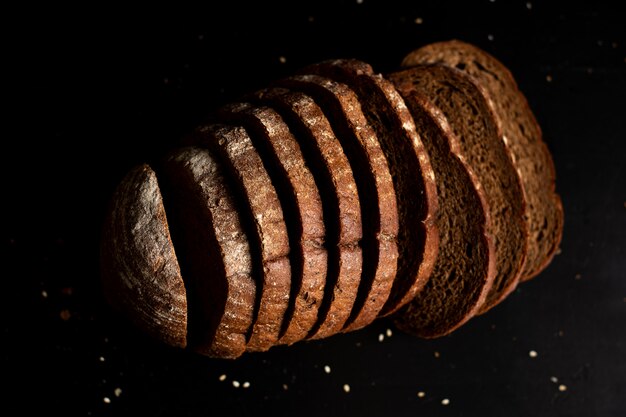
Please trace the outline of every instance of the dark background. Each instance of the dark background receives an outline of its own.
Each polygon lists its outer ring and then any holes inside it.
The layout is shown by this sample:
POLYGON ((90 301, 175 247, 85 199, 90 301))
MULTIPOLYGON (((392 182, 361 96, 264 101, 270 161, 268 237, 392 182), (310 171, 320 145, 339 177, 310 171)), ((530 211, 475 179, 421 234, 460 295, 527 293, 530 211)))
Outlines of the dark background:
POLYGON ((0 397, 3 415, 26 415, 33 410, 55 415, 231 416, 252 415, 295 416, 346 415, 373 416, 626 416, 626 37, 623 13, 597 0, 584 5, 565 2, 485 0, 464 2, 366 1, 304 1, 281 7, 265 0, 250 4, 234 1, 200 10, 165 4, 136 12, 123 8, 39 8, 34 5, 4 12, 2 100, 2 246, 2 387, 0 397), (215 107, 306 65, 327 58, 350 57, 364 59, 381 72, 394 71, 405 53, 426 43, 454 38, 472 42, 498 57, 511 69, 534 110, 555 159, 558 191, 563 198, 566 220, 561 253, 538 278, 522 286, 498 307, 447 337, 429 342, 396 332, 379 343, 378 336, 392 326, 383 319, 358 332, 244 356, 235 362, 210 359, 155 344, 110 312, 99 291, 97 248, 104 206, 117 182, 132 165, 158 157, 215 107), (233 388, 232 380, 251 383, 248 388, 233 388))

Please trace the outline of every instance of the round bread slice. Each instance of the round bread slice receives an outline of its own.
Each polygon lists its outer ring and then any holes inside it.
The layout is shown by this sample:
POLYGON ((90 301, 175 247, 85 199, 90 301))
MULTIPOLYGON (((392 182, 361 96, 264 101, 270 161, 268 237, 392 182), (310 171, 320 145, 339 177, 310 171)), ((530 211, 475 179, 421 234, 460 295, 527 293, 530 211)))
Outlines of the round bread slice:
POLYGON ((471 319, 483 304, 492 286, 495 274, 495 252, 493 240, 489 233, 491 222, 488 206, 482 187, 466 160, 459 138, 452 131, 443 112, 425 98, 418 95, 410 88, 404 88, 400 83, 399 88, 414 118, 417 129, 428 152, 435 175, 439 200, 439 209, 436 220, 440 236, 440 247, 432 275, 422 290, 407 304, 391 317, 400 330, 425 338, 434 338, 448 334, 471 319))
POLYGON ((249 103, 233 103, 222 108, 219 115, 227 121, 240 124, 248 130, 255 148, 259 154, 274 185, 281 203, 289 237, 290 247, 290 261, 292 274, 291 291, 288 309, 284 319, 278 344, 290 344, 305 338, 317 320, 319 308, 323 298, 328 259, 324 246, 325 232, 322 204, 315 180, 305 161, 297 141, 287 125, 276 111, 266 106, 255 106, 249 103))
POLYGON ((291 283, 291 274, 289 258, 289 242, 281 205, 273 185, 259 155, 253 145, 248 133, 243 127, 217 124, 210 124, 196 128, 192 138, 199 146, 207 147, 218 156, 225 166, 225 170, 233 182, 233 192, 241 215, 242 225, 250 238, 250 248, 253 261, 253 273, 257 282, 257 294, 255 302, 253 323, 248 336, 247 351, 265 351, 275 345, 279 337, 283 319, 288 307, 291 283))
POLYGON ((359 101, 355 93, 346 85, 325 77, 313 74, 301 74, 278 81, 279 85, 308 94, 317 102, 329 121, 350 163, 354 176, 361 205, 361 214, 363 221, 363 239, 361 245, 363 252, 362 274, 358 293, 351 314, 344 327, 344 331, 359 329, 371 323, 378 315, 388 298, 396 275, 398 251, 397 243, 398 227, 398 213, 395 190, 385 155, 381 148, 376 133, 364 115, 359 101))
POLYGON ((524 217, 526 206, 520 178, 497 124, 487 97, 482 88, 467 75, 459 70, 439 64, 432 64, 413 67, 393 74, 391 77, 395 85, 406 91, 410 89, 424 96, 442 111, 459 141, 459 146, 481 185, 487 199, 493 228, 489 232, 493 235, 496 252, 496 279, 481 311, 486 311, 504 299, 516 286, 522 273, 528 244, 528 232, 524 217))
POLYGON ((347 85, 357 94, 364 114, 377 135, 381 148, 387 158, 396 194, 396 202, 399 218, 398 243, 398 263, 396 276, 389 296, 379 314, 384 316, 394 312, 414 297, 423 287, 429 278, 435 262, 439 245, 439 239, 435 219, 438 205, 434 175, 428 156, 421 139, 417 133, 413 119, 402 98, 391 83, 379 74, 375 74, 371 66, 364 62, 352 59, 340 59, 318 63, 306 68, 302 73, 313 73, 328 77, 347 85))
POLYGON ((147 335, 172 346, 183 347, 187 346, 187 296, 173 244, 171 238, 159 186, 155 172, 147 165, 141 165, 132 169, 119 184, 112 198, 107 217, 104 224, 100 252, 103 293, 110 305, 122 314, 147 335))
POLYGON ((520 90, 511 72, 497 59, 485 51, 473 45, 457 40, 451 40, 427 45, 410 53, 403 59, 402 66, 407 67, 428 63, 442 63, 461 70, 473 76, 486 90, 494 107, 496 117, 507 143, 520 176, 527 201, 527 208, 525 216, 529 233, 529 244, 527 257, 521 279, 527 280, 535 276, 549 264, 561 242, 564 220, 561 200, 555 189, 555 170, 553 161, 547 145, 542 139, 542 132, 528 103, 526 98, 520 90))
POLYGON ((271 88, 257 92, 256 99, 273 108, 282 116, 298 141, 307 164, 312 172, 322 199, 324 221, 326 226, 326 248, 328 252, 328 264, 325 293, 318 314, 318 320, 307 336, 308 339, 320 339, 339 333, 348 319, 357 295, 362 269, 362 253, 360 245, 362 234, 361 209, 353 173, 347 158, 325 115, 318 105, 308 95, 281 88, 271 88))
POLYGON ((189 313, 188 344, 191 349, 207 356, 222 358, 237 358, 246 351, 246 335, 252 324, 256 287, 252 274, 252 264, 248 237, 242 228, 230 185, 224 176, 222 164, 206 149, 188 147, 177 150, 166 156, 161 166, 164 202, 172 232, 172 238, 178 250, 180 264, 188 294, 189 313))

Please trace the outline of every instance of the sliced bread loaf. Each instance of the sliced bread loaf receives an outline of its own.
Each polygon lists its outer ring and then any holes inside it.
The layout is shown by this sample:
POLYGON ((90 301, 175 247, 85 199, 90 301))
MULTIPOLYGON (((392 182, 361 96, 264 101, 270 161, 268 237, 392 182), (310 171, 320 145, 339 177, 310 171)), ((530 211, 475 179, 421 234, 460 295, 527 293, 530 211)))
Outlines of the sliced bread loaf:
POLYGON ((290 344, 305 338, 317 320, 319 308, 323 298, 327 267, 327 253, 324 247, 325 231, 321 199, 312 174, 305 161, 297 141, 282 118, 273 109, 263 106, 254 106, 249 103, 233 103, 221 109, 220 116, 228 121, 241 124, 248 130, 255 148, 259 154, 274 185, 281 203, 289 237, 291 274, 292 278, 289 304, 280 334, 279 344, 290 344))
POLYGON ((488 295, 483 310, 484 312, 502 300, 516 287, 522 272, 528 245, 527 225, 524 219, 525 209, 525 202, 520 179, 499 129, 487 98, 481 87, 466 74, 456 69, 443 65, 434 64, 417 66, 391 75, 394 83, 405 91, 412 90, 425 97, 440 109, 446 117, 452 130, 459 139, 459 146, 467 162, 476 176, 488 202, 492 226, 489 232, 493 235, 496 252, 496 277, 491 291, 488 295))
POLYGON ((173 152, 166 157, 162 165, 162 186, 167 215, 171 225, 173 241, 178 249, 180 264, 187 290, 189 307, 188 344, 191 349, 210 357, 233 358, 239 357, 246 349, 246 336, 252 323, 256 289, 256 284, 252 276, 252 263, 248 237, 242 229, 238 211, 232 193, 231 186, 225 178, 221 164, 208 150, 197 148, 183 148, 173 152))
POLYGON ((440 237, 440 246, 432 275, 423 288, 411 301, 394 314, 394 321, 401 330, 425 338, 439 337, 450 333, 473 317, 483 303, 492 286, 495 274, 495 250, 492 238, 488 232, 491 226, 488 204, 481 185, 467 162, 459 139, 451 129, 443 112, 423 96, 419 96, 410 86, 399 83, 398 87, 412 113, 418 131, 429 154, 435 177, 439 199, 439 208, 436 219, 440 237))
POLYGON ((328 252, 328 264, 325 293, 318 314, 318 320, 307 336, 310 339, 324 338, 340 332, 349 316, 356 298, 359 286, 363 259, 360 244, 362 236, 361 209, 352 169, 336 136, 322 110, 308 95, 281 88, 272 88, 257 92, 255 99, 272 107, 282 116, 298 141, 307 164, 310 168, 321 196, 326 233, 325 245, 328 252))
POLYGON ((362 111, 375 132, 387 160, 394 186, 399 219, 398 240, 398 259, 397 272, 390 294, 383 307, 377 306, 380 315, 391 314, 414 297, 417 292, 421 290, 430 276, 437 256, 439 241, 435 218, 438 205, 434 175, 428 156, 421 139, 416 131, 414 121, 403 100, 392 84, 379 74, 375 74, 371 66, 364 62, 352 59, 342 59, 322 62, 305 68, 302 72, 322 75, 348 85, 358 96, 362 111))
POLYGON ((564 220, 561 199, 555 191, 555 170, 553 160, 546 144, 542 139, 542 132, 525 97, 519 88, 511 72, 497 59, 477 46, 456 40, 428 44, 410 53, 404 58, 402 65, 407 67, 419 64, 439 62, 457 68, 475 77, 486 90, 493 104, 497 119, 520 175, 528 206, 525 217, 529 233, 529 244, 527 257, 521 280, 526 280, 535 276, 549 264, 561 241, 564 220))
POLYGON ((398 215, 395 192, 386 157, 380 146, 376 133, 364 115, 359 101, 355 93, 346 85, 325 77, 313 74, 303 74, 277 81, 280 85, 303 92, 311 96, 323 111, 336 135, 347 157, 353 171, 358 194, 361 204, 361 214, 363 221, 363 238, 361 246, 363 250, 363 259, 362 274, 358 293, 350 316, 344 326, 344 330, 352 330, 364 327, 375 319, 388 298, 396 275, 398 251, 397 247, 398 215))
POLYGON ((250 239, 250 248, 253 261, 253 272, 257 281, 257 294, 255 303, 253 324, 249 333, 247 343, 247 351, 264 351, 275 345, 279 337, 283 319, 289 303, 291 274, 289 258, 289 243, 281 205, 274 187, 258 153, 255 149, 247 131, 241 126, 211 124, 196 128, 192 138, 199 146, 206 147, 219 156, 225 167, 227 174, 233 181, 233 193, 239 209, 243 226, 250 239))
POLYGON ((108 216, 104 224, 100 258, 101 265, 103 292, 110 305, 132 320, 133 324, 142 329, 150 336, 173 346, 183 347, 187 346, 187 296, 173 244, 171 238, 159 186, 155 172, 147 165, 142 165, 132 169, 119 184, 112 198, 108 216))

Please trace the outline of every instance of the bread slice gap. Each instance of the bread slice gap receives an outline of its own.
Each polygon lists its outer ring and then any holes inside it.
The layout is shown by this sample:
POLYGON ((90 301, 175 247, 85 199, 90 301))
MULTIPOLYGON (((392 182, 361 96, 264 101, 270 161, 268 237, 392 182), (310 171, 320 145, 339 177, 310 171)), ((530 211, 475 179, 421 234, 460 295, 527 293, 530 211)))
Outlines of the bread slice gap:
POLYGON ((299 144, 282 118, 275 110, 265 106, 256 106, 250 103, 242 102, 227 105, 219 111, 219 116, 226 121, 240 124, 248 130, 254 146, 260 156, 275 187, 281 204, 289 238, 292 283, 288 307, 279 336, 278 344, 291 344, 305 338, 318 319, 318 311, 323 299, 328 259, 324 245, 325 231, 321 198, 312 174, 305 162, 299 144))
POLYGON ((394 186, 386 157, 380 146, 376 133, 362 112, 360 103, 355 93, 346 85, 325 77, 313 74, 301 74, 277 81, 278 85, 307 94, 319 105, 328 120, 349 162, 353 172, 361 207, 361 214, 363 221, 363 239, 361 245, 363 252, 362 274, 357 297, 349 317, 344 326, 344 331, 359 329, 369 324, 375 319, 387 300, 396 275, 398 251, 397 243, 398 227, 398 213, 394 186))
POLYGON ((438 205, 434 175, 429 158, 421 139, 417 133, 413 119, 402 98, 393 85, 380 74, 375 74, 371 66, 364 62, 353 59, 340 59, 318 63, 306 68, 302 73, 315 73, 346 84, 357 94, 363 112, 376 134, 389 166, 395 190, 399 218, 398 241, 398 263, 396 277, 390 290, 390 294, 378 315, 382 316, 391 314, 412 299, 428 280, 434 266, 439 245, 439 239, 435 219, 438 205))
POLYGON ((126 317, 139 329, 149 336, 172 346, 187 347, 187 329, 188 315, 187 294, 174 247, 171 238, 160 189, 156 174, 150 166, 143 164, 130 170, 117 187, 111 199, 107 217, 104 223, 100 251, 101 278, 104 296, 112 307, 126 317))
POLYGON ((358 291, 362 266, 362 251, 360 246, 362 235, 361 209, 352 169, 335 134, 321 109, 308 95, 282 88, 275 87, 256 92, 254 99, 275 109, 285 121, 300 145, 304 158, 312 173, 322 200, 323 216, 326 228, 325 246, 328 252, 328 263, 325 292, 318 314, 318 319, 306 339, 319 339, 331 336, 341 331, 350 314, 358 291))
POLYGON ((444 114, 432 102, 410 90, 399 87, 414 118, 418 131, 429 154, 435 177, 439 199, 439 208, 436 219, 440 237, 440 247, 431 278, 414 298, 392 316, 399 329, 424 338, 435 338, 449 334, 472 318, 483 304, 492 286, 495 274, 495 251, 493 240, 488 231, 490 227, 489 209, 482 187, 465 159, 460 144, 460 140, 453 132, 444 114))
POLYGON ((525 281, 535 276, 548 265, 559 247, 562 237, 564 219, 562 202, 555 188, 555 172, 554 163, 547 145, 542 139, 542 132, 526 98, 520 90, 512 74, 506 66, 492 55, 474 45, 457 40, 451 40, 429 44, 413 51, 404 58, 402 66, 407 67, 429 63, 442 63, 461 70, 474 77, 486 90, 493 104, 498 122, 502 130, 520 176, 527 201, 527 207, 525 217, 529 233, 529 244, 527 257, 521 279, 525 281))
POLYGON ((188 338, 189 348, 206 356, 233 359, 242 355, 246 349, 246 336, 251 326, 256 295, 256 284, 253 278, 249 239, 242 227, 231 186, 225 177, 223 165, 209 150, 192 147, 187 147, 173 151, 165 157, 159 169, 162 178, 166 211, 172 225, 172 238, 180 254, 179 258, 189 299, 189 327, 188 338))
POLYGON ((284 316, 288 307, 291 283, 291 274, 289 258, 289 243, 282 210, 276 191, 247 131, 241 126, 221 124, 209 124, 198 127, 192 134, 190 141, 195 143, 200 147, 206 147, 216 154, 224 164, 226 173, 232 180, 235 200, 240 213, 243 227, 250 237, 250 249, 253 262, 253 275, 257 283, 257 294, 255 302, 253 323, 247 337, 246 351, 266 351, 276 344, 279 336, 284 316))
POLYGON ((439 64, 433 64, 414 67, 392 74, 393 82, 404 90, 411 89, 426 97, 443 112, 449 122, 451 128, 459 140, 459 147, 480 183, 488 202, 492 227, 489 232, 493 235, 496 252, 496 279, 481 311, 486 311, 501 301, 516 287, 522 273, 528 245, 528 232, 524 217, 526 206, 520 178, 500 132, 487 97, 482 88, 467 75, 459 70, 439 64))

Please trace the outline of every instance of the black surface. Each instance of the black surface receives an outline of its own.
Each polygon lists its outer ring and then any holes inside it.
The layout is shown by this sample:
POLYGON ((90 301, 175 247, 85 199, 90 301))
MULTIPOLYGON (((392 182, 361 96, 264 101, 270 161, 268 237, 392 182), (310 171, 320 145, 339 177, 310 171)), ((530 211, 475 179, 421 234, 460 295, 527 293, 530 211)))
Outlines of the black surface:
POLYGON ((404 2, 366 0, 334 2, 299 2, 279 8, 266 1, 245 5, 239 2, 197 10, 161 6, 135 13, 125 9, 39 9, 34 6, 5 13, 7 32, 3 54, 3 98, 9 106, 3 112, 2 294, 3 320, 1 414, 24 415, 36 410, 54 415, 235 416, 251 415, 300 416, 341 415, 378 416, 626 416, 626 124, 626 36, 622 12, 596 1, 584 5, 524 1, 404 2), (566 216, 562 252, 541 276, 524 285, 493 311, 473 320, 450 336, 429 342, 395 332, 379 343, 378 336, 392 326, 383 320, 355 333, 245 356, 236 361, 212 360, 152 343, 108 310, 99 293, 97 247, 103 208, 115 185, 132 165, 158 156, 214 107, 310 63, 333 57, 356 57, 370 62, 378 72, 394 70, 405 53, 428 42, 452 38, 473 42, 498 57, 512 70, 537 116, 555 160, 566 216), (248 388, 233 388, 232 380, 251 383, 248 388))

